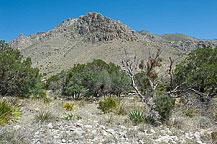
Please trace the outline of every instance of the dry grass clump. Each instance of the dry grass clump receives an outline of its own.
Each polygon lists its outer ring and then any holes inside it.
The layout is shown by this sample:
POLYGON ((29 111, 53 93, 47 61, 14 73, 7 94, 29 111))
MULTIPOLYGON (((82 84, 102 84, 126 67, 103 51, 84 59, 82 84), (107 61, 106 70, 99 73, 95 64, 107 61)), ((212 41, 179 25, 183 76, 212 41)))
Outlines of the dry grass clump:
POLYGON ((49 122, 54 120, 55 118, 52 114, 51 112, 42 110, 43 111, 40 111, 36 114, 34 118, 36 122, 41 122, 41 123, 45 122, 49 122))

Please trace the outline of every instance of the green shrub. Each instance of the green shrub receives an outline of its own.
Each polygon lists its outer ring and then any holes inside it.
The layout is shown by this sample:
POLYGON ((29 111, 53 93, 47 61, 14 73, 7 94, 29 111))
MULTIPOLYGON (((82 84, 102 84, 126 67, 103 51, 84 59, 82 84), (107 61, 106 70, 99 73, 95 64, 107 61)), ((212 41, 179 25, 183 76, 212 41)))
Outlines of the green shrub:
POLYGON ((107 63, 102 60, 98 59, 86 64, 78 64, 74 65, 74 67, 64 72, 64 71, 56 75, 49 78, 46 83, 46 88, 55 91, 55 93, 62 94, 66 96, 74 97, 75 99, 79 99, 91 97, 91 96, 98 97, 104 96, 109 94, 112 95, 120 96, 120 95, 129 91, 131 87, 130 88, 131 82, 129 76, 124 72, 120 69, 120 67, 112 63, 107 64, 107 63))
POLYGON ((179 89, 184 90, 182 91, 188 92, 188 91, 197 95, 200 100, 201 104, 209 105, 209 102, 216 96, 217 90, 216 83, 217 85, 217 75, 216 77, 217 69, 217 47, 213 48, 211 47, 208 47, 204 48, 198 48, 190 52, 186 58, 179 64, 177 65, 175 70, 174 73, 174 80, 175 86, 173 87, 180 86, 179 89))
POLYGON ((171 114, 175 104, 175 100, 167 96, 163 95, 159 96, 157 96, 154 101, 156 106, 155 110, 158 112, 161 117, 161 121, 164 122, 168 121, 170 116, 171 116, 171 114))
POLYGON ((142 112, 137 110, 133 110, 135 111, 130 112, 129 117, 131 121, 132 121, 134 125, 138 125, 137 124, 144 121, 144 116, 142 112))
POLYGON ((125 72, 121 71, 116 71, 118 72, 114 72, 110 74, 111 80, 111 85, 110 94, 117 95, 115 96, 120 96, 121 94, 129 92, 131 89, 131 81, 129 77, 125 72))
POLYGON ((2 125, 6 123, 10 122, 17 119, 21 114, 21 112, 19 108, 15 105, 9 103, 4 100, 1 100, 0 103, 0 125, 2 125))
POLYGON ((66 102, 66 104, 65 102, 63 106, 66 110, 70 111, 75 110, 77 108, 77 104, 73 103, 66 102))
POLYGON ((110 98, 107 98, 99 102, 99 109, 100 109, 105 113, 107 113, 113 111, 119 106, 120 102, 119 100, 112 97, 108 97, 110 98))
POLYGON ((41 80, 42 76, 39 72, 39 69, 31 67, 32 62, 30 57, 24 59, 19 50, 16 50, 9 47, 8 44, 3 41, 0 41, 0 95, 5 96, 12 96, 29 97, 31 94, 36 95, 40 94, 40 89, 42 88, 42 84, 41 80))
POLYGON ((50 112, 46 111, 40 111, 39 113, 38 111, 38 115, 37 113, 34 118, 36 121, 37 122, 42 122, 40 123, 47 122, 54 120, 54 117, 50 112))

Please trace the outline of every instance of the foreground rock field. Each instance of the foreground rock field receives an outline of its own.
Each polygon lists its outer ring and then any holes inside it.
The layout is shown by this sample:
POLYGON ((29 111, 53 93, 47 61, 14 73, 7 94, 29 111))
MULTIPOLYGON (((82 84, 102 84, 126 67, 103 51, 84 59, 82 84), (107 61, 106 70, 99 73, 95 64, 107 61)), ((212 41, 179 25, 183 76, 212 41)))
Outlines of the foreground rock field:
POLYGON ((213 142, 211 135, 217 130, 216 124, 209 119, 204 117, 198 116, 191 118, 186 117, 179 113, 179 110, 175 111, 168 125, 163 125, 155 127, 145 123, 141 123, 136 126, 133 125, 129 118, 127 113, 134 109, 141 109, 143 108, 142 104, 135 99, 129 98, 123 98, 122 102, 126 110, 126 114, 122 115, 118 115, 114 113, 103 114, 98 108, 98 102, 96 101, 92 102, 80 101, 75 102, 77 106, 71 113, 72 113, 80 118, 73 118, 70 120, 61 119, 63 114, 69 112, 63 108, 64 100, 53 100, 49 103, 45 103, 40 100, 20 99, 16 99, 16 103, 21 107, 22 114, 18 121, 11 123, 0 128, 0 143, 15 143, 20 144, 24 143, 31 144, 72 144, 76 143, 83 144, 159 144, 169 143, 172 144, 184 144, 188 143, 209 144, 213 142), (36 120, 36 115, 43 111, 49 112, 52 116, 51 120, 41 123, 36 120))

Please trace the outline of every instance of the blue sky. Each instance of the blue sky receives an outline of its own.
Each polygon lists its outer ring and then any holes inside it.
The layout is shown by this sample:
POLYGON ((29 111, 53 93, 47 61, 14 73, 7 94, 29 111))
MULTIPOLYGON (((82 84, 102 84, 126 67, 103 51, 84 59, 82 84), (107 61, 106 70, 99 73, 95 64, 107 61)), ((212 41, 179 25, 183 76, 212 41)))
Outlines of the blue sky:
POLYGON ((45 32, 53 28, 68 18, 76 18, 89 12, 98 12, 103 14, 103 15, 122 22, 135 30, 146 30, 157 34, 174 33, 183 33, 197 38, 210 39, 217 38, 217 0, 0 0, 0 14, 1 18, 0 23, 0 40, 4 40, 9 41, 17 38, 20 33, 27 35, 38 32, 45 32))

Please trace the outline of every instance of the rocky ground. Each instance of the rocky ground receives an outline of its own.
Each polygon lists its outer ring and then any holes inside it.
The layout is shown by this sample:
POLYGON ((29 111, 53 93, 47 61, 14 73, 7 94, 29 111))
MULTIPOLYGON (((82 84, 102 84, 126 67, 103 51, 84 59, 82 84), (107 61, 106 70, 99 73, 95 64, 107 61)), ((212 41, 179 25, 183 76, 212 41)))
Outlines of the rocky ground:
POLYGON ((45 103, 41 100, 32 100, 28 99, 20 100, 20 99, 16 102, 20 107, 22 111, 22 114, 18 121, 9 124, 0 128, 0 143, 12 143, 43 144, 72 144, 76 143, 87 144, 104 144, 108 143, 113 144, 159 144, 157 143, 184 144, 188 143, 209 144, 213 142, 211 136, 213 132, 216 132, 217 126, 210 119, 202 117, 187 118, 176 112, 174 112, 169 124, 156 127, 144 123, 134 126, 128 117, 127 113, 133 109, 142 109, 143 107, 141 103, 134 99, 125 98, 121 101, 126 110, 126 114, 122 115, 118 115, 114 113, 103 114, 98 108, 98 102, 77 101, 76 103, 77 107, 71 112, 82 119, 74 118, 70 120, 65 120, 61 118, 63 114, 69 112, 63 108, 64 100, 54 100, 49 103, 45 103), (41 111, 49 111, 53 118, 43 123, 37 122, 35 116, 41 111))

